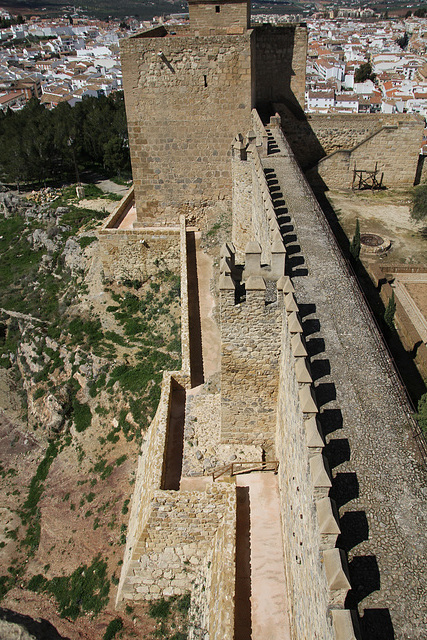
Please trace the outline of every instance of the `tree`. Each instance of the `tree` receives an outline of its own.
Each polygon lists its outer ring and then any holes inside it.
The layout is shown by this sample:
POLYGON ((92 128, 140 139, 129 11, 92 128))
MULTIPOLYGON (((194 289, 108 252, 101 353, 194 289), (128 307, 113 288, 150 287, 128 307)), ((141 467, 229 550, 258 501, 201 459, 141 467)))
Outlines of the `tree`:
POLYGON ((412 199, 411 216, 414 220, 419 221, 425 220, 427 217, 427 184, 423 184, 416 186, 413 190, 412 195, 412 199))
POLYGON ((392 291, 392 294, 389 299, 384 315, 384 320, 387 325, 390 329, 394 329, 394 319, 396 308, 396 304, 395 300, 394 291, 392 291))
POLYGON ((0 179, 8 183, 14 182, 18 184, 35 182, 44 183, 48 180, 74 180, 79 171, 103 167, 115 174, 130 170, 130 158, 126 118, 123 94, 118 92, 106 97, 95 98, 89 97, 72 107, 67 103, 61 103, 54 109, 49 111, 35 99, 30 100, 21 111, 13 112, 9 109, 5 114, 0 111, 0 179))
POLYGON ((420 427, 425 436, 427 436, 427 393, 425 393, 420 399, 418 403, 418 413, 414 415, 417 421, 420 427))
POLYGON ((350 243, 350 252, 352 256, 355 260, 358 260, 359 258, 361 248, 360 231, 360 225, 358 217, 356 220, 356 224, 355 233, 350 243))
POLYGON ((371 63, 367 62, 360 65, 360 67, 356 70, 354 78, 355 82, 358 83, 364 82, 369 79, 373 81, 375 80, 376 76, 372 71, 371 63))
POLYGON ((405 50, 406 49, 409 42, 409 34, 405 31, 404 35, 396 39, 396 44, 403 50, 405 50))

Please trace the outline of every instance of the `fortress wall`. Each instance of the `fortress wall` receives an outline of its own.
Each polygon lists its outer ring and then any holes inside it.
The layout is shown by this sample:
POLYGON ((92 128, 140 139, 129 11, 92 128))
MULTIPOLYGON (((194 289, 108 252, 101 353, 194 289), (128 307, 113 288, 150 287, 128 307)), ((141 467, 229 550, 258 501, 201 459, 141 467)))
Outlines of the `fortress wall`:
POLYGON ((129 38, 121 42, 121 53, 127 116, 138 221, 149 224, 154 216, 158 220, 177 219, 177 211, 186 203, 214 202, 219 199, 231 199, 230 146, 237 131, 247 131, 251 125, 251 31, 241 35, 218 35, 198 37, 196 46, 194 37, 129 38))
POLYGON ((304 417, 298 397, 299 391, 295 370, 295 361, 291 345, 291 335, 285 325, 282 336, 282 351, 280 361, 280 375, 277 414, 276 453, 280 463, 278 472, 281 497, 281 511, 282 531, 289 598, 291 604, 290 619, 293 638, 321 638, 327 640, 335 638, 331 621, 327 615, 329 603, 328 595, 329 591, 320 550, 320 535, 315 506, 313 482, 310 469, 304 422, 304 417))
POLYGON ((251 154, 253 194, 252 203, 252 233, 256 240, 261 245, 261 264, 271 264, 272 257, 271 250, 272 241, 267 206, 270 205, 270 210, 274 218, 274 210, 262 165, 260 161, 257 149, 252 146, 251 154))
POLYGON ((232 191, 233 195, 232 202, 232 241, 236 250, 236 263, 244 262, 244 251, 247 243, 253 239, 252 223, 251 216, 253 195, 252 190, 253 171, 252 164, 246 160, 242 160, 239 155, 235 152, 232 159, 232 191))
POLYGON ((271 245, 269 239, 269 227, 264 204, 263 196, 268 190, 263 182, 262 177, 252 161, 252 183, 253 187, 252 208, 252 236, 259 244, 262 250, 261 257, 261 264, 271 264, 271 245))
POLYGON ((220 290, 221 341, 221 442, 226 443, 239 443, 261 445, 274 441, 275 425, 275 413, 278 383, 278 366, 280 350, 281 312, 276 303, 265 306, 265 285, 262 278, 256 278, 262 282, 262 289, 248 291, 250 282, 246 281, 246 301, 235 304, 235 290, 220 290))
MULTIPOLYGON (((236 254, 236 263, 244 262, 246 245, 254 240, 259 243, 261 250, 261 265, 272 265, 272 247, 276 234, 280 237, 272 200, 260 158, 261 145, 249 144, 246 141, 245 148, 239 151, 234 147, 232 164, 233 174, 233 192, 232 239, 236 254)), ((239 145, 244 146, 242 141, 239 145)))
POLYGON ((233 483, 227 493, 228 506, 224 513, 224 517, 209 547, 201 564, 201 570, 196 577, 192 592, 191 605, 189 613, 190 626, 187 640, 200 640, 200 630, 208 631, 210 640, 234 640, 234 605, 235 585, 236 517, 235 488, 233 483))
POLYGON ((304 109, 305 93, 307 37, 307 27, 303 24, 296 25, 291 24, 272 28, 269 24, 254 28, 256 45, 255 52, 256 98, 256 105, 260 107, 272 102, 281 102, 295 108, 304 109))
POLYGON ((126 279, 142 279, 162 269, 169 269, 175 273, 179 273, 180 267, 180 249, 178 239, 179 227, 167 228, 144 229, 144 231, 112 229, 101 229, 98 234, 102 249, 101 256, 105 277, 116 281, 126 279), (160 259, 160 266, 157 266, 160 259))
MULTIPOLYGON (((190 591, 205 557, 215 538, 216 532, 223 522, 226 511, 235 509, 235 492, 233 487, 222 483, 208 487, 206 491, 155 491, 151 500, 149 518, 133 549, 131 568, 132 572, 127 581, 127 598, 134 600, 150 600, 177 595, 182 595, 190 591)), ((236 534, 230 526, 227 530, 233 540, 236 534)), ((219 587, 217 596, 222 591, 219 587)), ((227 583, 228 590, 231 585, 227 583)))
MULTIPOLYGON (((292 115, 285 105, 275 104, 275 108, 281 116, 282 128, 295 156, 303 169, 311 167, 323 157, 341 149, 351 149, 384 126, 391 125, 398 127, 395 136, 397 148, 402 151, 408 134, 406 127, 413 127, 411 134, 411 152, 410 165, 413 169, 412 181, 415 177, 419 150, 421 146, 423 131, 423 119, 416 115, 404 114, 306 114, 298 119, 292 115), (417 147, 414 155, 412 140, 417 147)), ((380 161, 382 156, 388 153, 387 147, 379 147, 377 160, 380 161)), ((395 165, 396 174, 399 167, 395 165)))
POLYGON ((378 180, 382 172, 384 173, 383 183, 385 187, 406 186, 412 186, 415 178, 420 144, 419 139, 421 130, 417 123, 408 122, 395 125, 386 125, 351 150, 340 150, 327 157, 322 159, 312 171, 308 173, 310 177, 317 172, 320 178, 330 188, 351 188, 354 168, 374 171, 376 163, 379 171, 378 180))
POLYGON ((160 488, 162 479, 167 427, 169 419, 171 396, 172 377, 170 372, 164 372, 161 389, 161 396, 156 413, 144 439, 139 458, 128 526, 128 531, 123 563, 117 596, 117 603, 135 591, 131 581, 133 576, 133 558, 134 550, 150 516, 151 510, 151 503, 156 489, 160 488))

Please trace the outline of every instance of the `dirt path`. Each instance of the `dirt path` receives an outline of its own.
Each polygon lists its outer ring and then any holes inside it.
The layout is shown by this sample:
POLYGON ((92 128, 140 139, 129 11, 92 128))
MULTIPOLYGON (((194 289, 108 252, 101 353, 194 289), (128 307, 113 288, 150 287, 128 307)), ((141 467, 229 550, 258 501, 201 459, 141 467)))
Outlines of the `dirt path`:
POLYGON ((425 263, 427 258, 427 241, 419 235, 420 224, 413 221, 410 216, 410 194, 406 191, 391 191, 375 192, 367 191, 359 192, 330 190, 327 194, 337 216, 340 224, 349 238, 353 237, 357 217, 360 222, 361 233, 375 233, 390 239, 392 243, 391 249, 387 254, 380 257, 369 257, 369 261, 376 261, 398 263, 425 263))

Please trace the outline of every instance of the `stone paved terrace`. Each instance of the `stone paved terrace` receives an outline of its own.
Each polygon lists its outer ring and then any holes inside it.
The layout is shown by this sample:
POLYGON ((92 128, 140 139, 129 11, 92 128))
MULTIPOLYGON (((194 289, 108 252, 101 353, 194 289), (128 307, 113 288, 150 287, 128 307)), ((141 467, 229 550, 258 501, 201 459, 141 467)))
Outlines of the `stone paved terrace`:
POLYGON ((345 606, 359 610, 363 640, 411 640, 427 638, 427 537, 427 496, 426 473, 420 467, 417 447, 388 369, 383 363, 378 342, 357 294, 357 285, 341 266, 339 249, 318 218, 322 214, 288 148, 276 135, 281 153, 263 159, 267 178, 275 188, 275 201, 288 253, 288 262, 303 323, 320 412, 320 419, 328 443, 326 449, 334 479, 331 494, 339 508, 342 533, 336 544, 347 551, 352 588, 345 606))

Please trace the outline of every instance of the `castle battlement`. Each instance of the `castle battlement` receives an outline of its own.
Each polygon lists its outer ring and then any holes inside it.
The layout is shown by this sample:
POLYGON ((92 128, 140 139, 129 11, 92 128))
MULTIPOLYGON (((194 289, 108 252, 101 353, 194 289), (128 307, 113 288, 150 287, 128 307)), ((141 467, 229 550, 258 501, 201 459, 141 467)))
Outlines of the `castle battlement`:
MULTIPOLYGON (((362 297, 281 127, 289 127, 290 113, 303 112, 307 35, 305 25, 250 28, 248 1, 190 0, 190 28, 170 33, 164 26, 121 42, 122 61, 137 214, 136 227, 156 230, 152 248, 136 244, 140 235, 130 235, 132 257, 139 252, 146 268, 158 248, 166 247, 170 261, 177 259, 172 243, 180 252, 183 370, 164 374, 160 404, 146 435, 139 462, 117 602, 190 594, 189 640, 231 640, 243 614, 237 584, 256 570, 251 554, 247 575, 238 574, 241 544, 251 547, 253 531, 250 509, 262 514, 265 504, 256 504, 249 474, 268 474, 271 491, 277 498, 275 541, 281 572, 279 638, 285 623, 293 640, 357 640, 360 620, 362 640, 378 637, 423 638, 427 566, 424 530, 427 512, 423 491, 425 476, 417 464, 416 444, 408 426, 408 409, 395 387, 393 369, 362 297), (231 223, 231 236, 215 255, 212 280, 199 285, 214 296, 209 312, 199 304, 197 277, 203 270, 188 248, 207 261, 192 233, 186 231, 186 219, 205 232, 220 213, 231 223), (209 359, 212 335, 220 351, 209 376, 203 380, 203 358, 209 359), (160 237, 156 229, 178 224, 181 230, 160 237), (246 496, 246 513, 242 520, 242 497, 246 496)), ((357 118, 345 134, 352 147, 328 156, 316 167, 320 176, 338 180, 350 174, 349 160, 370 159, 382 151, 386 176, 398 174, 394 152, 403 139, 405 164, 402 183, 408 184, 414 171, 413 157, 422 123, 417 119, 387 120, 357 118)), ((322 128, 322 145, 337 137, 331 117, 321 123, 315 118, 295 120, 291 143, 314 158, 312 166, 322 157, 323 148, 303 144, 311 123, 322 128)), ((110 228, 103 236, 110 255, 117 254, 118 238, 110 228)), ((256 607, 247 595, 246 623, 250 635, 256 607)))

